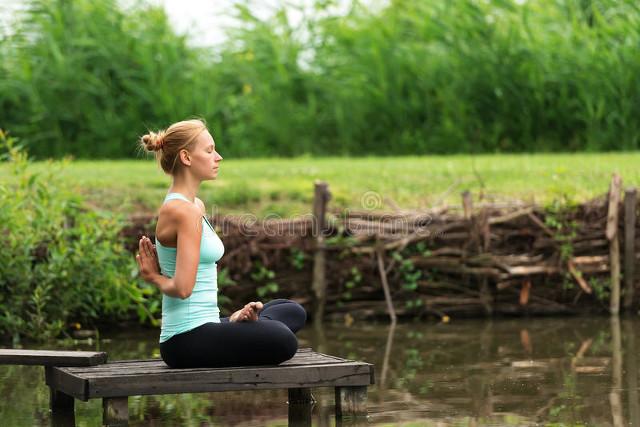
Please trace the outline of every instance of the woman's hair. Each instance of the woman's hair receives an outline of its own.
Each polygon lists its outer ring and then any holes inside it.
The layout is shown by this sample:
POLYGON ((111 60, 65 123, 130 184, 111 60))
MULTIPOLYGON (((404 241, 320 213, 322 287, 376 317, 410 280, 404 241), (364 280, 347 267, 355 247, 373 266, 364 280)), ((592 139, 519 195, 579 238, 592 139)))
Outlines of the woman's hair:
POLYGON ((179 154, 182 149, 190 150, 194 142, 201 132, 207 129, 205 121, 199 118, 176 122, 164 130, 160 130, 156 132, 150 131, 141 137, 139 143, 141 148, 149 152, 155 152, 155 157, 166 174, 170 175, 174 174, 179 154))

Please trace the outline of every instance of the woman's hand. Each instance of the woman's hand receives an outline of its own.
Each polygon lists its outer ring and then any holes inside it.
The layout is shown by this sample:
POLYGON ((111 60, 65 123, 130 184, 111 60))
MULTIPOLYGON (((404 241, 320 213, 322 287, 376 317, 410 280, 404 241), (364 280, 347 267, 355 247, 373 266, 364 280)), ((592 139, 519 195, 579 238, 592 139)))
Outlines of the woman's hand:
POLYGON ((143 280, 149 283, 155 284, 154 278, 160 275, 160 269, 157 254, 155 247, 151 242, 148 237, 144 236, 139 240, 139 252, 136 256, 136 260, 139 268, 139 273, 143 280))
POLYGON ((263 308, 263 302, 250 302, 241 309, 233 313, 229 318, 229 322, 257 321, 259 313, 263 308))

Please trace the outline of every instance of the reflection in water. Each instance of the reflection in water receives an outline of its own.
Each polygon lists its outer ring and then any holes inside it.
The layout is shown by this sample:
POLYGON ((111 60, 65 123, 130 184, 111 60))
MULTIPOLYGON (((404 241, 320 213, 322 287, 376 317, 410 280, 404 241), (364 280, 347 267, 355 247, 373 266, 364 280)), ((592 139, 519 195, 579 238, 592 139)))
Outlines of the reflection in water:
POLYGON ((640 426, 640 403, 638 400, 638 391, 637 362, 635 343, 635 338, 633 328, 633 322, 628 319, 623 320, 625 340, 624 358, 625 358, 624 364, 626 369, 625 377, 627 382, 626 387, 628 391, 628 403, 630 424, 634 426, 640 426))
MULTIPOLYGON (((379 324, 327 325, 323 328, 311 326, 299 333, 300 346, 343 357, 368 361, 376 366, 376 384, 369 391, 369 425, 472 426, 546 425, 640 426, 640 407, 637 376, 638 356, 635 346, 639 322, 635 318, 615 319, 595 318, 455 320, 448 324, 420 323, 379 324)), ((260 425, 283 426, 288 424, 287 390, 131 397, 129 401, 131 425, 256 426, 260 425)), ((73 420, 52 420, 48 411, 48 395, 41 368, 0 365, 0 424, 14 426, 73 425, 73 420)), ((109 340, 91 344, 57 343, 56 347, 83 350, 103 350, 109 352, 110 359, 158 357, 157 330, 109 334, 109 340)), ((307 409, 311 411, 311 426, 335 426, 333 389, 313 389, 314 406, 302 408, 295 421, 309 426, 307 409)), ((101 425, 101 401, 76 402, 75 424, 79 426, 101 425)))
POLYGON ((611 329, 611 348, 612 354, 611 361, 612 369, 611 390, 609 397, 613 422, 614 427, 620 427, 624 425, 621 397, 622 390, 622 355, 621 342, 620 319, 617 317, 611 317, 610 321, 611 329))

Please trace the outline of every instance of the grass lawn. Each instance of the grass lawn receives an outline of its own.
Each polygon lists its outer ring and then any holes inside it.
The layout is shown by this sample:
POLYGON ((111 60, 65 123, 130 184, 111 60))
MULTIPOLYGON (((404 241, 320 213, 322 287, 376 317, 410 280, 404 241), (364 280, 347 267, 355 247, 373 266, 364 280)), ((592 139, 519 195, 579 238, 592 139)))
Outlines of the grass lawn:
MULTIPOLYGON (((290 216, 311 212, 314 179, 328 181, 333 196, 330 206, 392 210, 395 204, 402 208, 425 208, 444 203, 460 204, 460 191, 471 190, 476 198, 482 188, 487 198, 501 201, 517 199, 545 204, 557 199, 567 199, 579 202, 606 192, 611 175, 615 170, 622 175, 624 187, 640 184, 640 153, 591 154, 477 155, 398 157, 262 159, 224 159, 217 180, 204 182, 199 193, 210 213, 250 213, 259 216, 290 216)), ((117 161, 74 161, 61 173, 71 186, 76 186, 92 204, 129 213, 157 210, 170 184, 170 178, 163 173, 152 159, 117 161)), ((0 180, 11 179, 5 164, 0 169, 0 180)), ((45 167, 45 162, 35 162, 34 170, 45 167)))

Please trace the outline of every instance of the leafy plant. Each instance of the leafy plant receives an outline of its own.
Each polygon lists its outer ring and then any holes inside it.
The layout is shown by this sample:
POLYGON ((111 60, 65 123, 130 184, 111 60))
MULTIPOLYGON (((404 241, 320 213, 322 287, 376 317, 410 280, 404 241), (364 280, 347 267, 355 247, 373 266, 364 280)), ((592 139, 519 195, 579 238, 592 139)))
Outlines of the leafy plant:
POLYGON ((422 277, 422 271, 416 270, 413 262, 409 259, 405 259, 400 252, 394 251, 391 255, 394 260, 400 264, 398 268, 400 273, 402 284, 402 289, 409 292, 411 296, 406 302, 405 304, 407 308, 416 308, 421 306, 423 302, 417 293, 419 279, 422 277))
POLYGON ((290 260, 295 269, 300 270, 304 269, 304 265, 306 258, 305 252, 297 248, 293 247, 294 248, 291 248, 290 260))
POLYGON ((265 267, 259 260, 256 264, 256 268, 251 274, 251 278, 255 281, 262 284, 256 289, 257 295, 261 298, 269 294, 278 292, 279 288, 278 284, 273 280, 275 277, 275 272, 265 267))
POLYGON ((344 283, 345 291, 341 295, 341 299, 348 300, 352 299, 352 295, 351 291, 361 283, 362 277, 361 273, 357 267, 353 266, 349 271, 349 276, 348 280, 344 283))
POLYGON ((49 161, 47 169, 32 173, 31 162, 25 150, 11 137, 0 129, 0 150, 12 174, 11 184, 0 183, 0 231, 4 238, 1 254, 3 261, 0 265, 0 336, 18 342, 23 337, 40 340, 58 336, 70 322, 90 323, 94 321, 127 318, 137 310, 142 320, 155 321, 154 315, 158 304, 136 277, 137 267, 133 257, 126 251, 119 233, 125 223, 121 215, 88 209, 75 188, 63 184, 59 176, 70 160, 66 159, 60 162, 49 161))

